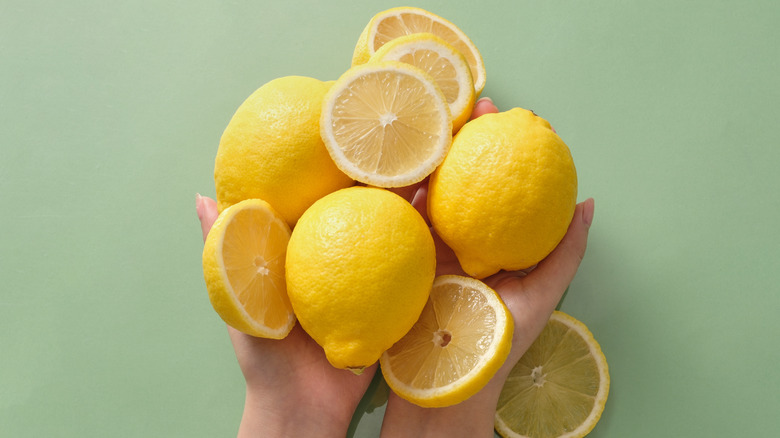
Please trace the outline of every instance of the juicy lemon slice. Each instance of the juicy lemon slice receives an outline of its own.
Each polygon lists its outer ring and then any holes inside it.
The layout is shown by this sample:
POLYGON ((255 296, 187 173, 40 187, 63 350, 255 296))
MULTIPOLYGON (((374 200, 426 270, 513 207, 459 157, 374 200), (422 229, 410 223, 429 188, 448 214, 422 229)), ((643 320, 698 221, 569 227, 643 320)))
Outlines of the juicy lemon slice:
POLYGON ((424 407, 442 407, 452 405, 467 399, 483 388, 505 361, 511 347, 513 328, 513 318, 496 292, 480 281, 467 277, 445 275, 436 278, 429 299, 418 321, 405 336, 381 356, 380 363, 384 378, 396 394, 411 402, 424 407))
POLYGON ((496 429, 504 437, 546 438, 561 437, 582 437, 589 433, 599 420, 607 399, 610 383, 607 363, 599 345, 584 324, 563 312, 555 311, 541 334, 512 370, 502 390, 495 418, 496 429))
POLYGON ((387 61, 352 67, 339 78, 325 97, 320 124, 321 136, 334 162, 346 174, 357 181, 380 187, 402 187, 421 181, 443 161, 452 141, 452 124, 448 106, 441 91, 432 78, 420 69, 401 62, 387 61))
POLYGON ((296 320, 286 292, 285 271, 286 248, 291 232, 285 221, 264 201, 257 199, 248 199, 233 205, 222 211, 208 234, 203 251, 203 271, 210 300, 215 310, 227 324, 252 336, 279 339, 284 338, 291 330, 296 320))
POLYGON ((421 33, 399 37, 385 44, 371 57, 370 62, 393 60, 410 64, 423 70, 433 78, 442 91, 449 106, 453 121, 453 132, 457 132, 460 128, 470 117, 475 101, 475 92, 470 68, 464 56, 452 46, 442 39, 432 34, 426 33, 421 33))
POLYGON ((485 67, 480 53, 475 45, 462 30, 449 21, 423 9, 412 7, 397 7, 375 14, 363 30, 354 51, 352 65, 367 63, 370 58, 381 46, 398 37, 415 33, 431 33, 442 38, 463 54, 470 66, 474 80, 474 85, 476 96, 480 94, 485 85, 486 79, 485 67))

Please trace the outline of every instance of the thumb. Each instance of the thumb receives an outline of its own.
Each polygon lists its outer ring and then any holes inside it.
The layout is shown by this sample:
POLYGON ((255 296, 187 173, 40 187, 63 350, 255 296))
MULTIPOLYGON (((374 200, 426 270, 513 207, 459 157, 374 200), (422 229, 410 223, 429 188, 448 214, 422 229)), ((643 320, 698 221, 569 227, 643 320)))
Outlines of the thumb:
POLYGON ((213 199, 196 194, 196 211, 201 224, 203 239, 205 240, 209 231, 219 215, 216 202, 213 199))
POLYGON ((593 198, 589 198, 576 207, 573 217, 566 234, 558 245, 528 276, 523 279, 524 287, 528 294, 535 295, 527 297, 534 301, 545 303, 544 307, 554 309, 566 289, 573 279, 585 254, 589 229, 593 219, 594 209, 594 202, 593 198))

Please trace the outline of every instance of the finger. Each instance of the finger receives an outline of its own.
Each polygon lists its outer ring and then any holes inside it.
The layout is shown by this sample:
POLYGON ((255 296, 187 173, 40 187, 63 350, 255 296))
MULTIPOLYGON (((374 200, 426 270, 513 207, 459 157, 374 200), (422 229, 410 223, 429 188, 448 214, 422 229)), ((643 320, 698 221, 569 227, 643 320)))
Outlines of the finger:
POLYGON ((418 211, 425 220, 430 227, 430 221, 428 217, 427 210, 428 181, 426 180, 424 184, 420 185, 413 197, 411 201, 412 206, 418 211))
POLYGON ((489 97, 482 97, 476 102, 470 118, 472 120, 482 115, 490 113, 498 113, 499 111, 492 101, 489 97))
POLYGON ((399 195, 411 203, 418 189, 427 179, 422 181, 408 186, 388 188, 388 190, 399 195))
POLYGON ((213 199, 196 194, 196 211, 201 224, 204 242, 208 234, 208 233, 218 216, 218 211, 216 202, 213 199))
POLYGON ((564 292, 573 279, 585 254, 589 229, 593 219, 594 209, 594 200, 590 198, 576 206, 573 218, 563 239, 553 251, 531 272, 522 280, 527 300, 537 306, 540 312, 552 311, 560 300, 564 292))

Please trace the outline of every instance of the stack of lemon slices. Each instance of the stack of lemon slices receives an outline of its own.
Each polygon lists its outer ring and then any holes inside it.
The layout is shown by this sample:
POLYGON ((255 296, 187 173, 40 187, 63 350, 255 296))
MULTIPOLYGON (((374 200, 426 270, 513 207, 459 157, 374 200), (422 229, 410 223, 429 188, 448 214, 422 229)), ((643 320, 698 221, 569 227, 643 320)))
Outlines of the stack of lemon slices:
MULTIPOLYGON (((486 70, 479 50, 460 28, 443 18, 417 7, 398 7, 381 12, 372 17, 356 42, 351 67, 333 82, 295 76, 280 78, 260 87, 239 109, 224 132, 214 166, 220 215, 207 237, 203 253, 204 276, 212 306, 227 324, 252 336, 282 339, 298 321, 324 349, 333 366, 357 371, 379 359, 385 380, 398 396, 424 407, 445 407, 461 402, 480 391, 503 365, 512 346, 514 319, 497 292, 478 279, 483 275, 433 277, 436 263, 433 241, 423 217, 384 188, 408 187, 423 180, 444 166, 456 134, 467 125, 476 100, 486 84, 486 70), (397 282, 413 292, 408 300, 393 300, 392 288, 397 282), (388 271, 379 278, 372 274, 380 266, 388 271), (382 308, 397 312, 383 319, 382 308), (381 319, 383 330, 370 330, 381 319)), ((496 430, 506 437, 572 437, 586 435, 600 418, 609 388, 608 366, 596 341, 583 324, 557 311, 539 338, 513 370, 503 389, 496 414, 496 430)), ((555 158, 568 164, 562 180, 569 187, 567 198, 576 199, 576 175, 564 144, 555 158)), ((550 141, 559 141, 547 122, 522 113, 536 129, 531 135, 550 141)))

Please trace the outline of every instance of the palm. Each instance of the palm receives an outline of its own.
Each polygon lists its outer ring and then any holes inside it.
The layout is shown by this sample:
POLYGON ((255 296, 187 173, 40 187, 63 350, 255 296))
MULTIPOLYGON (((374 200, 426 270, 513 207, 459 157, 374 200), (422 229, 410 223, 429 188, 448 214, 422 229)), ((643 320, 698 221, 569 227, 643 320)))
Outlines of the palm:
POLYGON ((276 388, 279 392, 292 395, 305 394, 305 400, 299 400, 295 402, 313 404, 312 408, 330 410, 335 415, 351 415, 354 409, 370 383, 376 367, 365 370, 363 374, 356 376, 352 372, 335 368, 327 361, 323 349, 310 338, 298 323, 284 340, 275 340, 256 338, 229 328, 230 336, 233 343, 238 361, 248 385, 266 388, 276 388))

